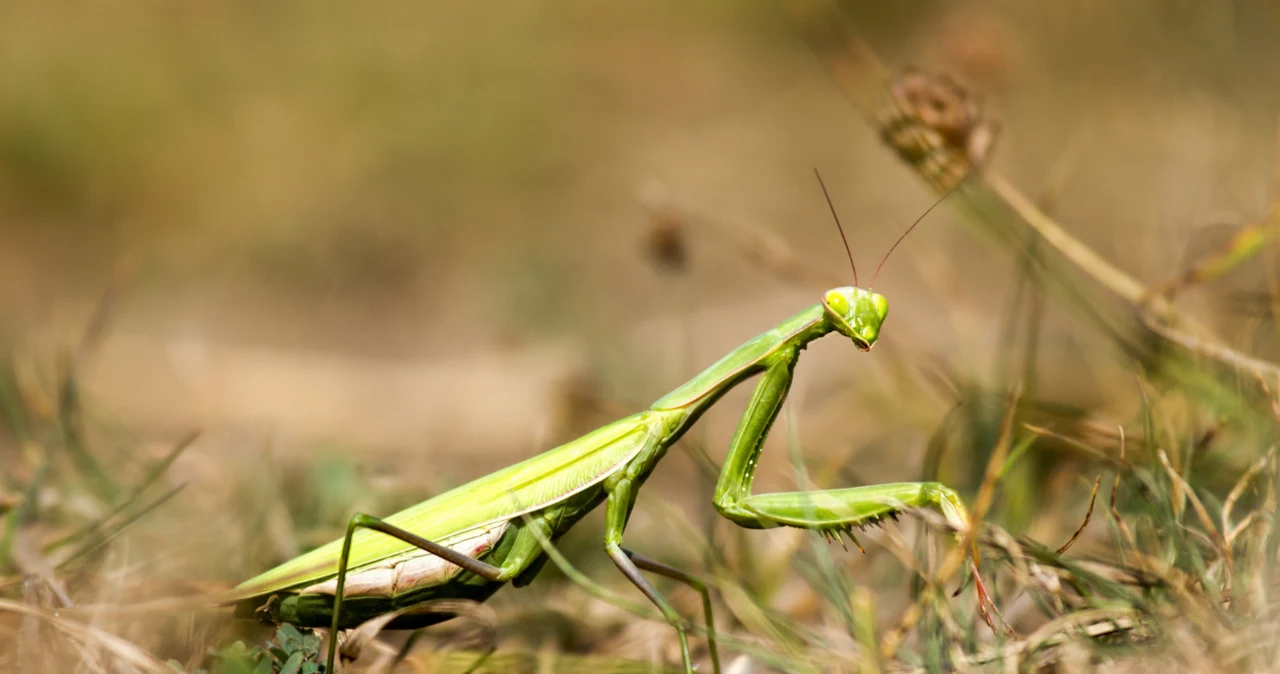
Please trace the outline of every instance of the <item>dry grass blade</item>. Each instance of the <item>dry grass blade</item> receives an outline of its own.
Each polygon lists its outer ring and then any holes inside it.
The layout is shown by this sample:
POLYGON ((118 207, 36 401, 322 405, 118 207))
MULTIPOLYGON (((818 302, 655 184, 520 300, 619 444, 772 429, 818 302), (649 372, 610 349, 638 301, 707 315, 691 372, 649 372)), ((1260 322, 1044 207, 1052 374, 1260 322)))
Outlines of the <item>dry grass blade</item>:
MULTIPOLYGON (((971 549, 976 557, 977 538, 986 515, 994 501, 996 488, 1012 443, 1013 426, 1021 391, 1019 387, 1014 392, 1002 423, 1000 436, 988 462, 984 478, 970 515, 970 525, 967 531, 963 532, 960 544, 948 553, 942 564, 936 581, 929 583, 937 587, 944 586, 965 563, 965 559, 971 549)), ((925 604, 933 602, 937 595, 936 591, 921 594, 920 598, 902 614, 894 628, 887 633, 882 641, 880 652, 883 659, 892 659, 910 631, 924 614, 925 604)), ((980 610, 984 618, 993 631, 997 630, 986 609, 987 597, 979 596, 980 610)), ((1000 616, 1001 621, 1009 633, 1013 633, 1012 628, 1000 616)), ((977 572, 975 558, 975 577, 977 572)))
POLYGON ((1001 427, 1000 434, 989 460, 971 512, 973 523, 970 533, 966 535, 966 543, 974 537, 994 502, 996 489, 1013 441, 1013 428, 1021 396, 1021 385, 1012 392, 1001 427))
MULTIPOLYGON (((1280 397, 1273 390, 1272 386, 1260 375, 1255 375, 1259 385, 1266 397, 1271 408, 1273 420, 1280 424, 1280 397)), ((1277 291, 1276 297, 1280 297, 1280 291, 1277 291)), ((1280 384, 1280 380, 1273 383, 1280 384)))
POLYGON ((1280 231, 1280 211, 1274 211, 1261 221, 1250 223, 1238 229, 1229 241, 1185 270, 1152 285, 1150 292, 1171 298, 1177 293, 1191 286, 1200 284, 1223 275, 1236 268, 1243 262, 1260 254, 1280 231))
POLYGON ((130 604, 83 604, 60 611, 59 615, 86 619, 111 618, 139 618, 150 616, 167 614, 220 612, 237 601, 239 595, 232 590, 222 592, 178 597, 169 597, 130 604))
POLYGON ((823 271, 798 253, 781 237, 765 227, 737 224, 729 224, 667 200, 657 201, 650 198, 646 204, 658 221, 683 223, 706 231, 736 248, 744 257, 788 283, 829 287, 847 285, 848 279, 823 271))
MULTIPOLYGON (((182 438, 167 455, 157 462, 127 495, 119 499, 117 504, 103 515, 61 538, 46 544, 43 551, 50 553, 69 543, 82 540, 85 536, 108 537, 106 523, 127 509, 150 487, 162 476, 179 456, 199 438, 199 432, 192 432, 182 438)), ((148 510, 156 504, 143 509, 148 510)))
POLYGON ((1238 532, 1243 530, 1245 523, 1253 517, 1254 513, 1249 513, 1239 526, 1232 526, 1231 521, 1231 516, 1236 504, 1248 486, 1267 466, 1276 457, 1277 447, 1273 446, 1267 453, 1253 464, 1245 471, 1229 493, 1222 506, 1221 519, 1222 532, 1227 532, 1226 539, 1226 545, 1230 548, 1238 532))
POLYGON ((1065 228, 1046 214, 1014 187, 998 175, 986 174, 984 182, 991 192, 1011 207, 1014 212, 1049 245, 1060 252, 1077 267, 1086 272, 1132 306, 1137 307, 1145 305, 1148 310, 1163 317, 1173 314, 1175 310, 1167 301, 1149 296, 1146 286, 1113 265, 1090 248, 1068 233, 1065 228))
POLYGON ((22 603, 0 599, 0 611, 7 611, 38 619, 66 635, 69 638, 84 645, 95 646, 104 650, 120 662, 142 671, 172 673, 172 669, 167 665, 130 642, 95 627, 70 620, 56 613, 50 613, 22 603))
MULTIPOLYGON (((359 658, 361 653, 383 630, 386 626, 399 617, 429 613, 443 613, 470 620, 479 626, 484 638, 487 648, 491 649, 496 639, 498 619, 493 609, 487 605, 467 600, 453 599, 451 600, 437 600, 409 606, 367 621, 351 631, 348 637, 342 642, 339 650, 344 661, 353 661, 359 658)), ((405 655, 401 652, 391 659, 376 666, 374 671, 386 671, 405 655)))
POLYGON ((1186 496, 1205 530, 1205 534, 1216 548, 1218 553, 1227 563, 1229 568, 1233 566, 1233 558, 1221 532, 1215 525, 1207 510, 1191 486, 1171 465, 1166 453, 1162 449, 1158 453, 1159 461, 1171 479, 1186 496))
POLYGON ((29 532, 19 532, 15 539, 11 559, 26 581, 37 579, 47 587, 58 602, 59 608, 66 608, 72 606, 73 602, 67 593, 64 582, 55 575, 53 566, 49 561, 38 549, 29 532))
MULTIPOLYGON (((1027 671, 1020 668, 1021 660, 1036 652, 1065 644, 1075 637, 1101 641, 1125 634, 1138 638, 1148 637, 1138 613, 1130 609, 1096 609, 1078 612, 1050 621, 1026 638, 999 648, 988 649, 963 658, 963 662, 956 665, 978 666, 993 663, 1003 663, 1007 671, 1027 671)), ((897 669, 902 674, 922 674, 930 670, 923 668, 897 669)), ((1050 655, 1037 664, 1045 665, 1052 661, 1054 655, 1050 655)))
POLYGON ((1095 480, 1092 490, 1087 511, 1083 521, 1075 531, 1068 541, 1056 550, 1056 554, 1064 554, 1076 541, 1090 522, 1094 509, 1099 488, 1102 480, 1102 476, 1098 476, 1095 480))
MULTIPOLYGON (((1117 507, 1117 502, 1121 480, 1121 476, 1117 473, 1114 478, 1109 500, 1109 510, 1113 523, 1125 538, 1130 550, 1136 551, 1138 547, 1137 542, 1117 507)), ((1126 459, 1126 435, 1122 425, 1117 425, 1120 440, 1119 445, 1119 459, 1123 466, 1126 459)), ((1124 551, 1120 549, 1120 555, 1124 556, 1124 551)))
MULTIPOLYGON (((419 674, 465 673, 470 674, 640 674, 683 674, 683 668, 598 655, 583 655, 543 649, 535 651, 502 650, 491 654, 482 651, 454 650, 438 656, 428 653, 417 653, 405 659, 406 667, 399 669, 419 674)), ((726 668, 726 672, 758 672, 749 664, 735 670, 726 668)))
POLYGON ((851 592, 850 603, 853 608, 856 635, 860 646, 859 670, 860 674, 879 674, 885 667, 880 659, 877 646, 878 642, 875 625, 874 596, 864 588, 856 588, 851 592))
POLYGON ((972 188, 977 192, 987 189, 990 195, 1009 207, 1025 226, 1060 253, 1063 259, 1101 284, 1128 305, 1146 328, 1170 343, 1181 347, 1187 351, 1229 366, 1234 370, 1272 378, 1280 377, 1280 368, 1273 363, 1243 354, 1227 346, 1207 328, 1180 312, 1164 297, 1153 293, 1141 283, 1104 259, 1092 249, 1068 233, 1065 228, 1045 213, 1002 177, 995 174, 985 174, 981 187, 972 188))
POLYGON ((186 484, 180 484, 168 490, 146 505, 108 530, 97 532, 79 548, 59 563, 59 568, 64 568, 99 551, 114 539, 146 516, 166 503, 185 489, 186 484))
POLYGON ((1123 464, 1117 463, 1115 459, 1104 452, 1086 443, 1048 428, 1030 423, 1021 423, 1022 428, 1036 435, 1061 441, 1073 449, 1077 449, 1087 456, 1092 459, 1110 464, 1119 468, 1124 468, 1123 464))
POLYGON ((23 496, 5 493, 0 493, 0 516, 4 515, 18 507, 24 500, 23 496))

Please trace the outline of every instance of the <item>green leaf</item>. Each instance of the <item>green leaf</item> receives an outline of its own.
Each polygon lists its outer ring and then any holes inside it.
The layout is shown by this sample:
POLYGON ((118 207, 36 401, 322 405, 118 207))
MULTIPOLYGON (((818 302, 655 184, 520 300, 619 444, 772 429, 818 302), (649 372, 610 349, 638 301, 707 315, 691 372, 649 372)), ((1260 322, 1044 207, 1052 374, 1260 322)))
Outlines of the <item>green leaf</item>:
POLYGON ((279 674, 299 674, 304 658, 302 652, 294 652, 288 659, 281 668, 279 674))
POLYGON ((257 667, 253 670, 253 674, 273 674, 273 669, 274 669, 272 660, 268 658, 263 658, 260 662, 259 660, 257 667))

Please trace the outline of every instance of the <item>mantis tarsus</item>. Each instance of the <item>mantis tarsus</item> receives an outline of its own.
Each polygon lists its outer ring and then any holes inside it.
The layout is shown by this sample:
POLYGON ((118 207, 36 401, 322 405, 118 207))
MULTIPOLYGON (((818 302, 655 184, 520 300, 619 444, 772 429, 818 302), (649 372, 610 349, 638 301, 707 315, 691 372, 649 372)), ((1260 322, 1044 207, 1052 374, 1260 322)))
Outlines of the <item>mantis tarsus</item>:
MULTIPOLYGON (((518 587, 529 583, 548 559, 539 539, 555 541, 597 505, 606 505, 605 550, 620 571, 658 608, 677 633, 686 672, 692 672, 685 621, 640 573, 644 570, 688 583, 703 594, 712 670, 720 671, 706 587, 690 575, 623 548, 624 531, 641 486, 668 450, 725 393, 754 375, 761 377, 736 430, 714 492, 714 507, 725 517, 744 528, 799 527, 839 537, 907 508, 936 507, 952 527, 965 532, 971 521, 957 492, 937 482, 908 482, 816 491, 753 494, 752 483, 765 438, 784 403, 800 353, 812 341, 835 331, 849 338, 861 352, 872 349, 890 308, 885 296, 850 285, 826 291, 820 301, 745 343, 643 411, 614 422, 566 444, 442 494, 384 519, 358 513, 350 520, 345 536, 241 584, 234 592, 241 609, 270 622, 330 628, 332 637, 373 617, 433 599, 460 598, 483 601, 508 582, 518 587)), ((452 615, 420 614, 398 617, 391 627, 420 627, 449 619, 452 615)), ((326 672, 333 672, 337 638, 330 638, 326 672)), ((987 601, 979 579, 979 603, 987 601)))

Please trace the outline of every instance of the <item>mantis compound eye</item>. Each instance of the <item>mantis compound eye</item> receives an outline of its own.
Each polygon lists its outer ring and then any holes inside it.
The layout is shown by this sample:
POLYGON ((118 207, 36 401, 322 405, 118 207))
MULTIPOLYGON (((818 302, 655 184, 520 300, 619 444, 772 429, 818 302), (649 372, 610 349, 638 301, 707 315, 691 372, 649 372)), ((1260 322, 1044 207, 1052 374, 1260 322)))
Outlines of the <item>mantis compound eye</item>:
POLYGON ((842 318, 847 318, 849 314, 850 306, 848 298, 837 290, 831 290, 826 293, 824 300, 827 306, 830 310, 842 318))
POLYGON ((882 322, 886 319, 889 309, 887 298, 882 295, 873 292, 872 297, 872 301, 876 314, 882 322))

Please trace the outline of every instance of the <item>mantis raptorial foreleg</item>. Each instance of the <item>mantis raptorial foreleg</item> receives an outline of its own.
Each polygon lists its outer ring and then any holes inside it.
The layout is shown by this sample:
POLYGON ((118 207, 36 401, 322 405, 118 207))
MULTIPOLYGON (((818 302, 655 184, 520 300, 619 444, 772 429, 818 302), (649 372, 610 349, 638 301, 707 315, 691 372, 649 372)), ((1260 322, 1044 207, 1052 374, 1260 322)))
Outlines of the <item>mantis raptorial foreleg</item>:
POLYGON ((940 483, 897 483, 818 491, 776 493, 755 495, 751 491, 754 475, 767 433, 778 416, 792 381, 792 372, 799 353, 794 349, 777 353, 777 358, 765 371, 738 426, 716 488, 714 504, 720 513, 741 526, 752 528, 787 526, 828 532, 851 533, 851 529, 873 523, 906 507, 931 507, 940 510, 949 523, 960 530, 968 527, 968 516, 958 495, 940 483))

